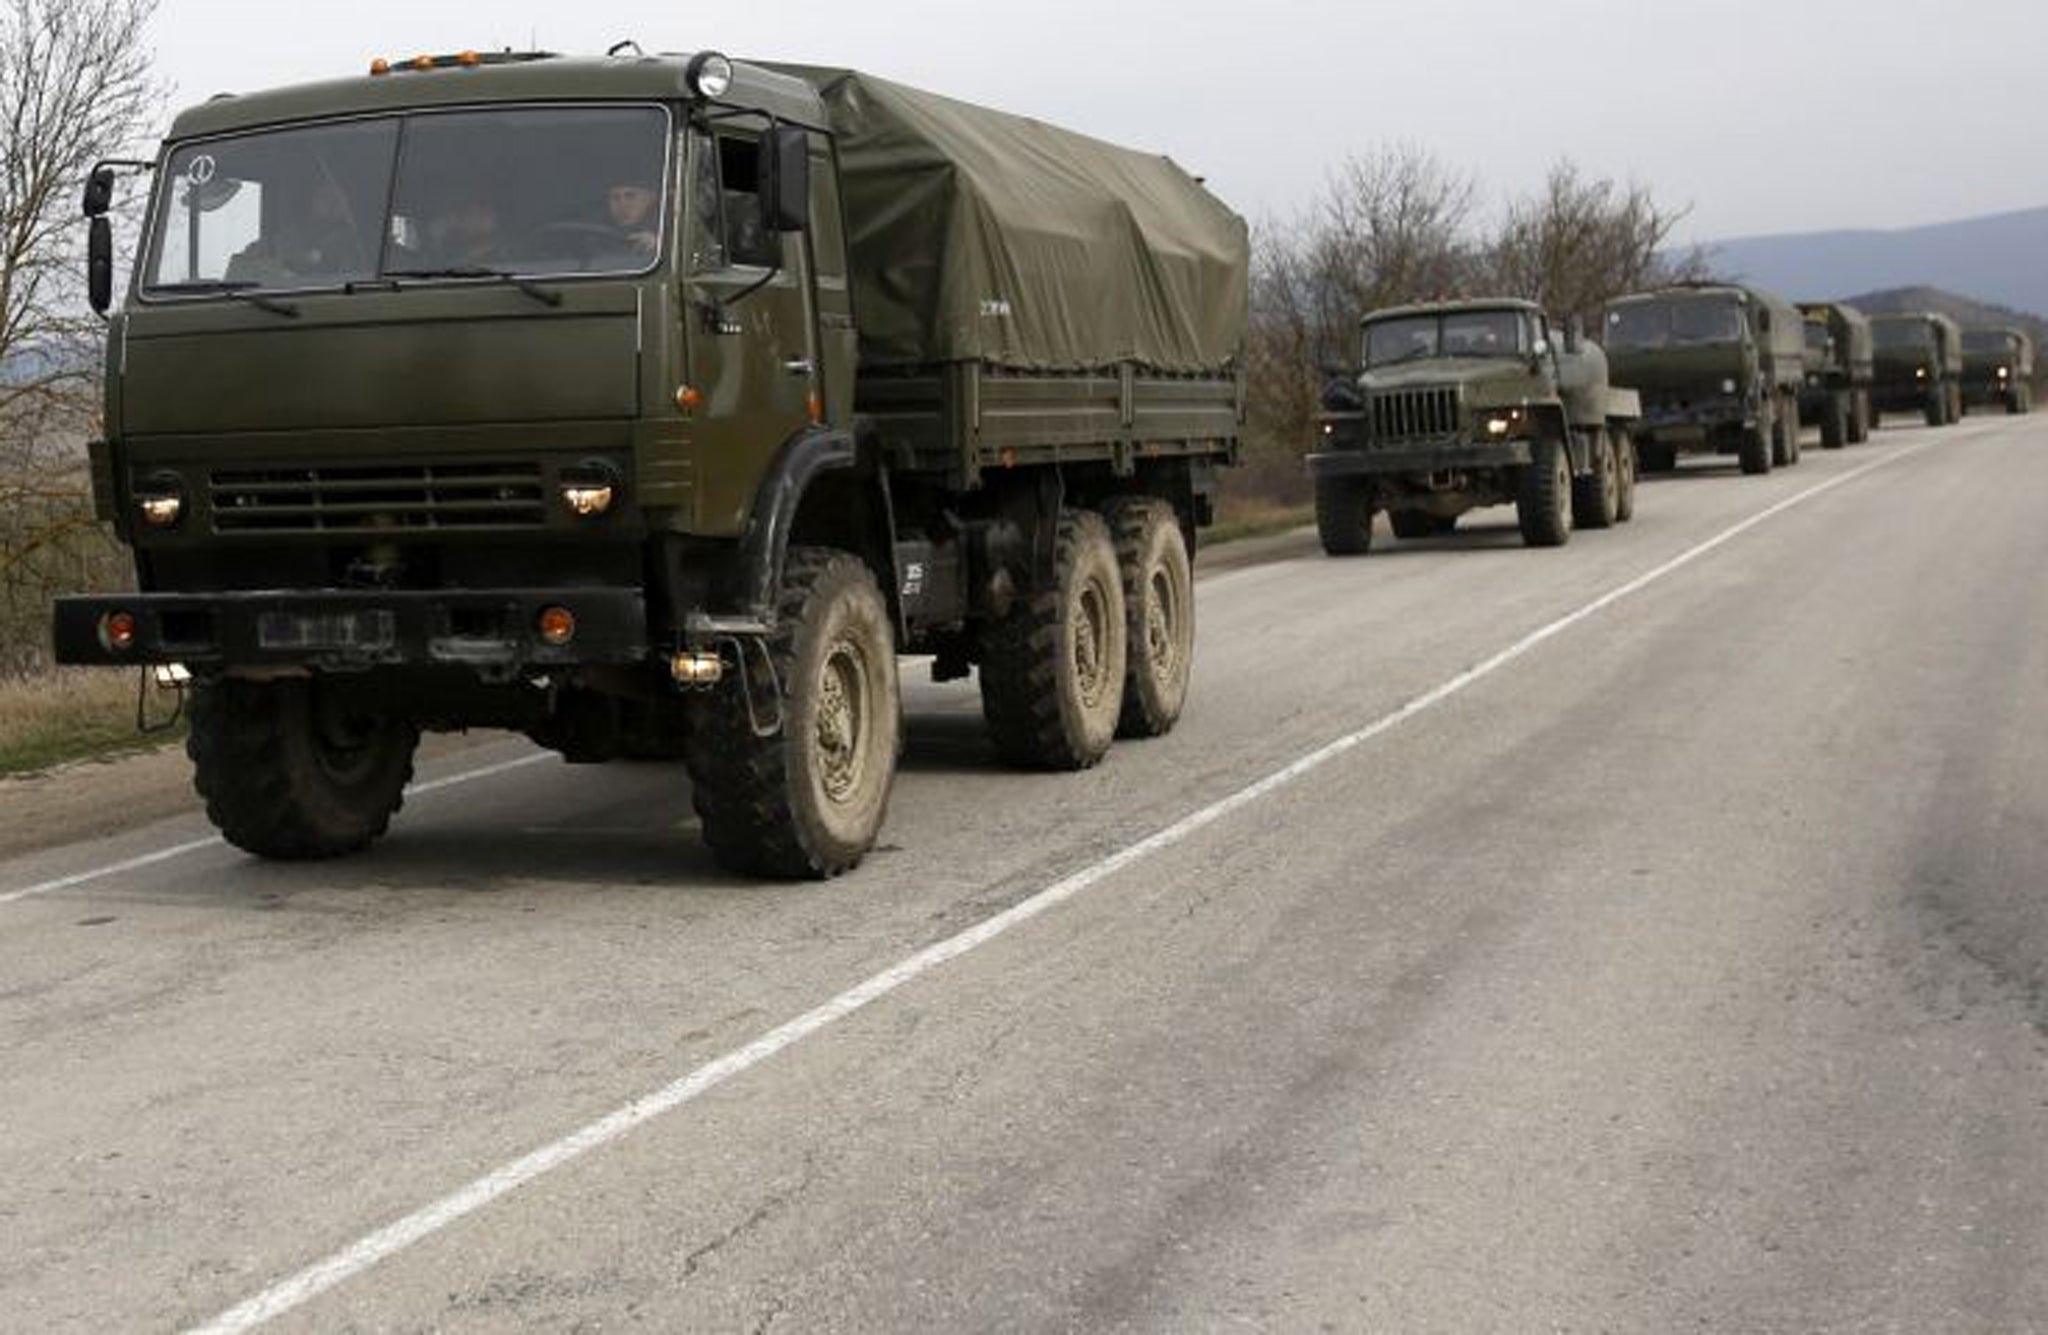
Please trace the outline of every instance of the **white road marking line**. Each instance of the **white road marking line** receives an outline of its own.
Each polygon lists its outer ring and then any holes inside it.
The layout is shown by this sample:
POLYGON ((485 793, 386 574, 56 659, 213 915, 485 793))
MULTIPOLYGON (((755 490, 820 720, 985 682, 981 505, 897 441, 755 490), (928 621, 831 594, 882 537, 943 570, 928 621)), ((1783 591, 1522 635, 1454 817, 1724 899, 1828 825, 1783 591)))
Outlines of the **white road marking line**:
MULTIPOLYGON (((67 889, 83 884, 147 867, 199 851, 225 846, 225 840, 216 835, 171 846, 124 860, 46 881, 16 890, 0 892, 0 906, 67 889)), ((491 777, 552 758, 552 753, 539 752, 433 780, 413 784, 405 790, 406 797, 414 798, 444 789, 491 777)))
POLYGON ((916 979, 1064 903, 1125 868, 1167 848, 1423 712, 1518 659, 1561 632, 1694 561, 1767 520, 1814 497, 1926 448, 1928 443, 1902 449, 1827 480, 1772 505, 1537 630, 1364 727, 1335 740, 960 933, 928 947, 747 1044, 369 1234, 190 1331, 187 1335, 239 1335, 274 1319, 532 1181, 681 1106, 916 979))

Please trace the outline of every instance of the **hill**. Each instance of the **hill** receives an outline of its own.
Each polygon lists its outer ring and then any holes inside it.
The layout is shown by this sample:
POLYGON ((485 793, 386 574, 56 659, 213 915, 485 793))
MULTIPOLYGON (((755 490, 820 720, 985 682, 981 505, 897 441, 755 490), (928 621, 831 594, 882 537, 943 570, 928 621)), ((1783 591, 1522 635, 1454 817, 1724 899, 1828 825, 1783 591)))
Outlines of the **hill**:
POLYGON ((2040 261, 2048 252, 2048 207, 1893 231, 1849 230, 1743 238, 1705 244, 1703 254, 1712 271, 1750 281, 1795 299, 1831 298, 1924 285, 2048 318, 2048 266, 2040 261))

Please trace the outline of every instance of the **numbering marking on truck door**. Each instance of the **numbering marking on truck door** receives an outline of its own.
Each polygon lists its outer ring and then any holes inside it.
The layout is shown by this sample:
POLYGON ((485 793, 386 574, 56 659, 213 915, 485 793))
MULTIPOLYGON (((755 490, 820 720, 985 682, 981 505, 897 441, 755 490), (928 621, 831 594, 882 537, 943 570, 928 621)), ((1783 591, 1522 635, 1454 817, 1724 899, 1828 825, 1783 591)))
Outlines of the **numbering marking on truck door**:
POLYGON ((980 303, 980 312, 982 316, 992 318, 1009 318, 1013 312, 1009 300, 998 298, 983 298, 980 303))

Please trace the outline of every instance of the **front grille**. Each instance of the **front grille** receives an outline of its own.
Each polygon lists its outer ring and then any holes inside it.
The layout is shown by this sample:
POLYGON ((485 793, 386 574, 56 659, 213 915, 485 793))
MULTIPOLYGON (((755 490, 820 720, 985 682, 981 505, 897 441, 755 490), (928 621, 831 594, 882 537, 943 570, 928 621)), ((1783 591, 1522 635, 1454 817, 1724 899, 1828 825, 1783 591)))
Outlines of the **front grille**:
POLYGON ((483 462, 372 466, 361 465, 217 470, 209 476, 213 525, 215 532, 318 532, 378 530, 482 530, 533 527, 545 523, 546 513, 542 471, 538 463, 483 462))
POLYGON ((1432 387, 1379 391, 1371 394, 1368 409, 1373 438, 1378 442, 1442 437, 1455 434, 1461 429, 1459 393, 1455 386, 1432 387))

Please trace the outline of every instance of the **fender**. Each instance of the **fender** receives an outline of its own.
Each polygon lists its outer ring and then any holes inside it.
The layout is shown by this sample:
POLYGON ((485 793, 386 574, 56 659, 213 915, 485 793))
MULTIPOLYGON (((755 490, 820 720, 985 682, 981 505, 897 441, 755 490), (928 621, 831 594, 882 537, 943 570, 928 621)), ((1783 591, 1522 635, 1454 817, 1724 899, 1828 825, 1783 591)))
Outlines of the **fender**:
POLYGON ((798 511, 812 482, 824 474, 853 469, 858 462, 858 447, 854 432, 844 427, 810 427, 796 434, 783 444, 763 477, 730 570, 727 592, 736 611, 771 622, 787 550, 798 511))

